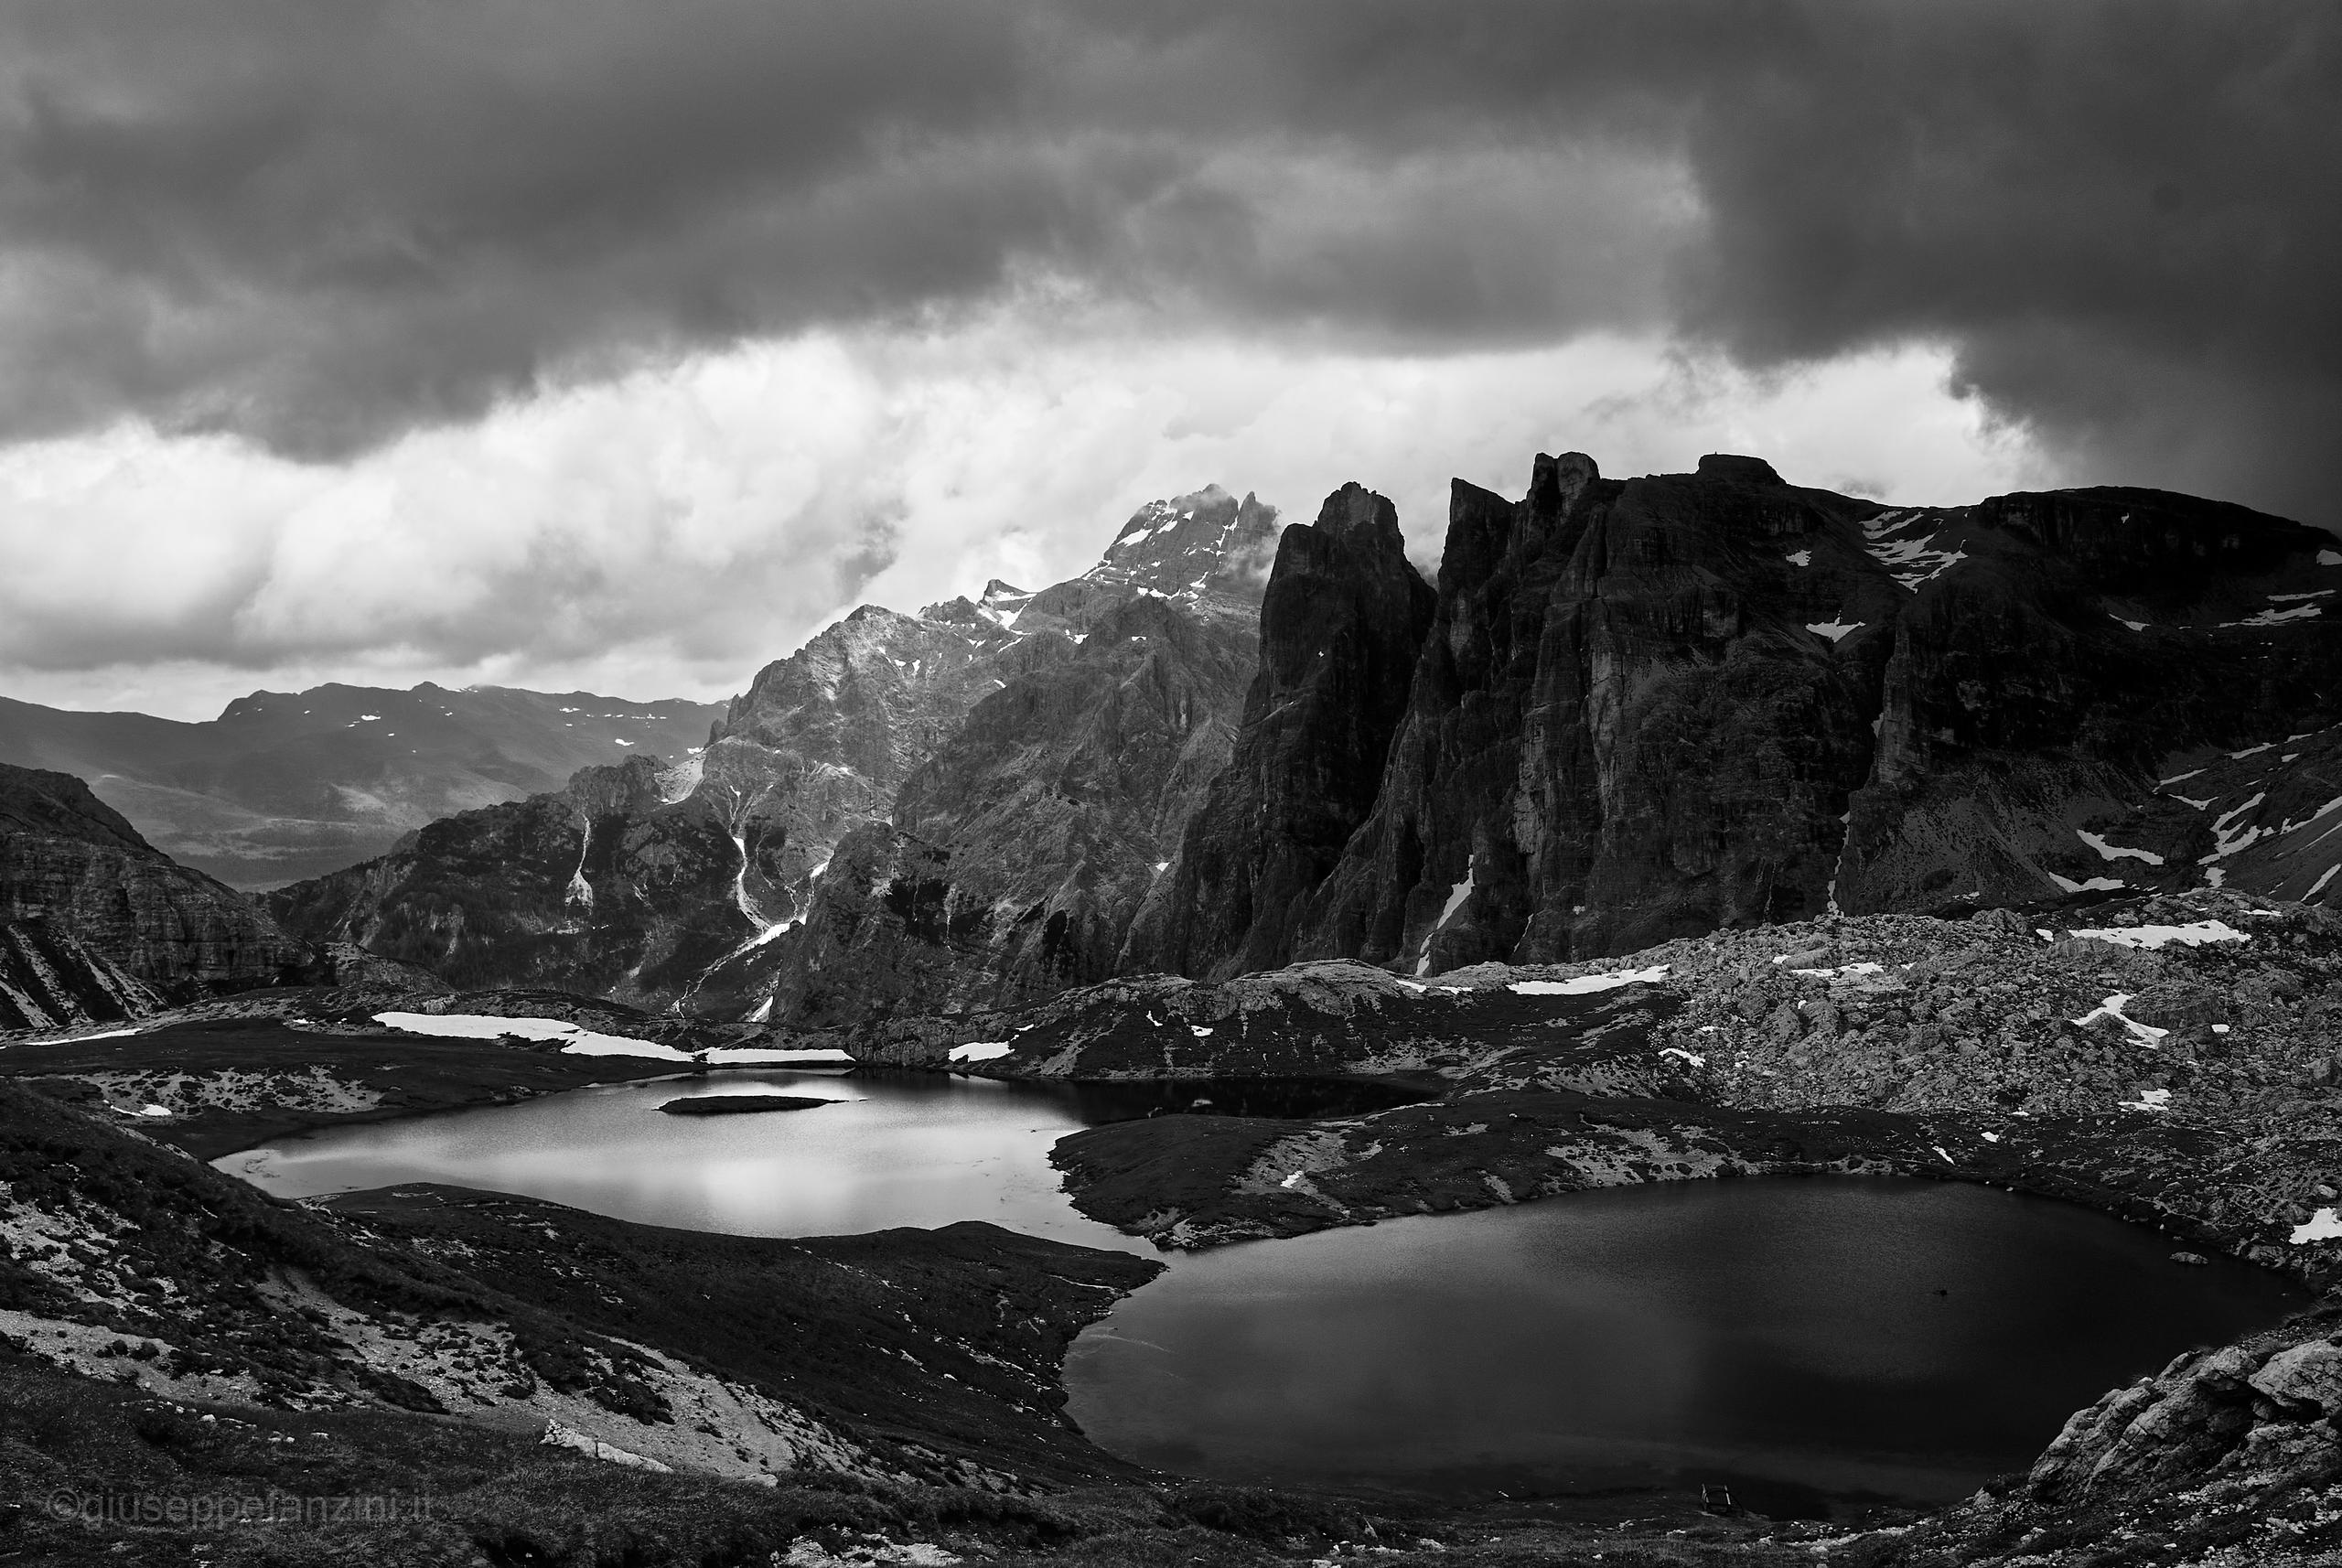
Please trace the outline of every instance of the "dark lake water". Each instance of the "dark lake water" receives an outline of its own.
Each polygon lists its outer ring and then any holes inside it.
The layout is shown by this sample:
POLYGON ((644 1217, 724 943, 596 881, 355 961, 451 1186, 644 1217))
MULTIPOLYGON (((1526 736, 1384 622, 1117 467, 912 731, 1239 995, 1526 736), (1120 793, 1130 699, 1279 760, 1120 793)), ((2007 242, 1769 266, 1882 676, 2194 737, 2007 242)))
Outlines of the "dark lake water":
MULTIPOLYGON (((2220 1259, 2206 1269, 2172 1265, 2170 1240, 2081 1208, 1971 1186, 1875 1177, 1684 1182, 1586 1194, 1477 1213, 1426 1217, 1187 1255, 1078 1340, 1065 1372, 1072 1415, 1105 1448, 1166 1470, 1237 1480, 1510 1494, 1720 1480, 1762 1512, 1815 1511, 1824 1498, 1949 1498, 2031 1462, 2071 1411, 2182 1351, 2275 1320, 2306 1299, 2267 1273, 2220 1259)), ((1318 1083, 1042 1086, 930 1074, 758 1069, 586 1090, 515 1104, 324 1129, 215 1162, 284 1197, 429 1181, 534 1196, 632 1220, 740 1234, 811 1236, 982 1219, 1032 1234, 1154 1255, 1152 1247, 1078 1215, 1046 1157, 1058 1137, 1098 1122, 1190 1109, 1294 1115, 1351 1113, 1404 1093, 1386 1086, 1318 1083), (725 1093, 793 1094, 832 1101, 813 1110, 700 1119, 659 1113, 674 1098, 725 1093)))
POLYGON ((1220 1249, 1184 1260, 1080 1337, 1066 1368, 1071 1413, 1093 1441, 1124 1456, 1170 1470, 1231 1480, 1509 1493, 1719 1480, 1762 1512, 1812 1510, 1824 1496, 1944 1501, 2031 1462, 2072 1411, 2185 1349, 2274 1321, 2307 1299, 2267 1273, 2220 1259, 2206 1269, 2172 1264, 2170 1240, 2075 1207, 1968 1185, 1888 1178, 1777 1178, 1660 1184, 1220 1249))

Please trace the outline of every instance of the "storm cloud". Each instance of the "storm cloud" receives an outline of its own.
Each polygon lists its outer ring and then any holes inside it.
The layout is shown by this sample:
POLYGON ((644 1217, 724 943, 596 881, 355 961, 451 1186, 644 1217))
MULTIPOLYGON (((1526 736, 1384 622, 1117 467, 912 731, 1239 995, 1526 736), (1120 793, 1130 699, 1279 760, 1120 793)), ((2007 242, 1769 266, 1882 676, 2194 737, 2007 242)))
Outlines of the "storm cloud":
POLYGON ((11 6, 0 38, 0 432, 23 439, 141 416, 169 431, 222 431, 325 460, 521 395, 709 348, 822 326, 938 321, 1019 295, 1351 348, 1423 354, 1559 342, 1589 331, 1661 330, 1762 367, 1914 338, 1948 345, 1961 381, 2097 477, 2189 485, 2332 522, 2326 451, 2342 389, 2342 21, 2329 7, 2233 5, 1370 4, 1084 6, 965 3, 554 5, 236 0, 207 5, 60 3, 11 6))

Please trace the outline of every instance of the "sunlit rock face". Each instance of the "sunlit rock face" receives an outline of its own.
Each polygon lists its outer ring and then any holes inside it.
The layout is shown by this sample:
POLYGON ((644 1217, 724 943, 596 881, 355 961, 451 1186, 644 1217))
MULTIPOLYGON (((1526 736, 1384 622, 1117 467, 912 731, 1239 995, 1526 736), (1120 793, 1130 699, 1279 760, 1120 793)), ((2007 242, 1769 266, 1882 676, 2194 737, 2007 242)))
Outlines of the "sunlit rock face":
POLYGON ((580 773, 566 789, 433 823, 380 860, 271 896, 295 928, 431 965, 460 983, 558 985, 720 1016, 794 1020, 1046 989, 1109 972, 1133 912, 1227 749, 1252 656, 1257 610, 1276 535, 1275 510, 1215 488, 1141 508, 1088 574, 1036 592, 1004 584, 908 615, 865 605, 759 672, 687 770, 580 773), (959 867, 943 899, 962 930, 977 900, 991 937, 941 951, 917 933, 943 929, 921 915, 907 923, 881 894, 869 915, 858 884, 901 859, 922 865, 938 854, 959 867))
MULTIPOLYGON (((2272 768, 2324 757, 2342 687, 2342 624, 2327 618, 2342 572, 2329 535, 2233 506, 2158 492, 2108 489, 1997 497, 1967 508, 1904 509, 1785 484, 1761 460, 1714 456, 1693 474, 1613 481, 1576 454, 1538 460, 1527 497, 1517 502, 1456 485, 1435 612, 1371 811, 1298 922, 1294 957, 1354 957, 1423 973, 1486 959, 1540 961, 1626 951, 1681 934, 1818 914, 2036 903, 2077 894, 2201 885, 2213 871, 2299 898, 2342 855, 2275 857, 2224 810, 2267 811, 2255 781, 2216 773, 2227 795, 2213 802, 2161 781, 2265 743, 2272 768)), ((2287 783, 2289 811, 2314 813, 2315 780, 2287 783)))
MULTIPOLYGON (((296 978, 317 956, 244 897, 156 851, 116 811, 98 800, 82 780, 68 774, 0 765, 0 921, 40 925, 48 941, 27 937, 17 959, 30 966, 56 938, 81 950, 59 950, 79 978, 61 980, 51 1002, 90 1011, 111 972, 172 999, 296 978)), ((114 999, 115 1017, 139 1010, 143 1004, 126 993, 114 999)), ((49 1015, 54 1008, 26 991, 31 1010, 49 1015)), ((10 1008, 34 1023, 24 1004, 10 1008)))
POLYGON ((816 890, 802 928, 772 944, 774 968, 755 1013, 776 1023, 810 1027, 852 1026, 907 1013, 1010 1005, 1111 974, 1133 921, 1229 754, 1256 653, 1259 607, 1276 535, 1275 510, 1213 489, 1142 508, 1085 575, 1029 596, 994 582, 975 611, 1015 639, 994 659, 994 684, 899 787, 887 817, 848 836, 816 890))
POLYGON ((1168 599, 1133 596, 1104 613, 1067 657, 1014 681, 979 703, 950 741, 904 783, 890 823, 874 823, 848 837, 821 885, 803 934, 790 942, 777 978, 773 1021, 822 1028, 937 1009, 1010 1005, 1110 974, 1132 919, 1223 762, 1252 661, 1231 622, 1208 623, 1168 599))

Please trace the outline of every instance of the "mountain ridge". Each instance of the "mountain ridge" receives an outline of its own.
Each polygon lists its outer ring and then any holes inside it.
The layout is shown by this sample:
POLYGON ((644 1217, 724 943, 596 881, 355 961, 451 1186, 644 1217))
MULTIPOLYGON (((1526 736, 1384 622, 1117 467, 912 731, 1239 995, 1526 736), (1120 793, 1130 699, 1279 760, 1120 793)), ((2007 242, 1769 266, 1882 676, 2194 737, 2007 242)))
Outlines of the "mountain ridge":
POLYGON ((704 740, 722 706, 675 700, 639 703, 583 693, 549 693, 494 685, 451 690, 426 682, 406 691, 328 683, 294 693, 260 690, 230 701, 211 721, 177 721, 134 713, 80 712, 0 698, 0 762, 75 774, 180 863, 249 890, 338 869, 387 851, 402 834, 455 812, 562 787, 576 769, 641 749, 680 758, 704 740))

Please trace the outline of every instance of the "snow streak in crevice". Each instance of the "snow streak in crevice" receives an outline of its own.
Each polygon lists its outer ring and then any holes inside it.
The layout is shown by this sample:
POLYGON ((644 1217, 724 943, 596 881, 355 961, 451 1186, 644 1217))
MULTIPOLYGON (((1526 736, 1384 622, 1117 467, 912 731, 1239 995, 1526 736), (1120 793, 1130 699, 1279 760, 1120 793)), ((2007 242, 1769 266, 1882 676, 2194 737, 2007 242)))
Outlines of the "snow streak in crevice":
POLYGON ((1968 558, 1964 551, 1936 549, 1933 541, 1943 526, 1964 513, 1965 508, 1944 512, 1928 509, 1891 509, 1862 523, 1865 551, 1885 566, 1903 588, 1916 593, 1919 586, 1968 558))
POLYGON ((1473 889, 1475 872, 1476 855, 1467 860, 1466 879, 1453 886, 1439 917, 1424 936, 1414 972, 1418 978, 1429 972, 1432 943, 1467 900, 1473 889))
POLYGON ((578 861, 567 884, 564 897, 564 909, 575 905, 590 913, 595 907, 595 893, 584 872, 591 843, 593 820, 589 815, 585 822, 578 861))

